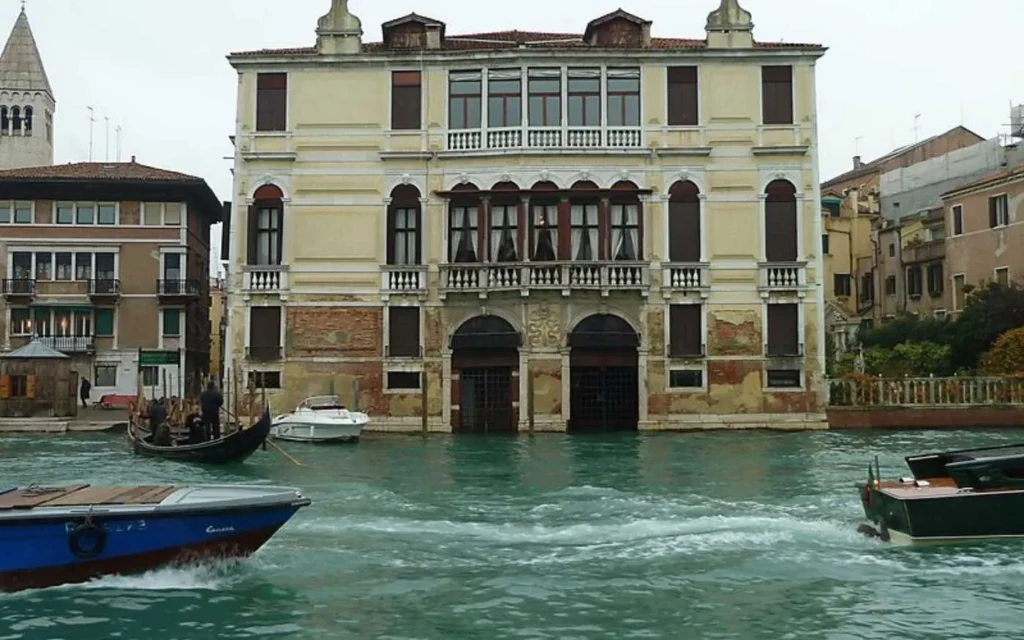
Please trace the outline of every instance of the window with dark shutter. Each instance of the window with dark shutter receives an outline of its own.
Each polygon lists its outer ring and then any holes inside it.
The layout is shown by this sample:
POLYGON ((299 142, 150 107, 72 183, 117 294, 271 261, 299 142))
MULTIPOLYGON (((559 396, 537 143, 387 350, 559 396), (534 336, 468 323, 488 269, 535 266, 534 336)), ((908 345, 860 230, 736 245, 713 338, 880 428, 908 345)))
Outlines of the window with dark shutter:
POLYGON ((963 235, 963 209, 962 205, 957 205, 952 208, 953 226, 953 235, 963 235))
POLYGON ((281 355, 281 307, 251 307, 250 312, 250 324, 249 349, 250 357, 263 360, 278 359, 281 355))
POLYGON ((701 262, 701 234, 699 190, 695 184, 689 181, 674 183, 670 189, 669 214, 669 258, 670 262, 689 263, 701 262))
POLYGON ((922 270, 920 266, 908 267, 906 276, 907 280, 907 293, 911 296, 920 296, 922 293, 922 270))
POLYGON ((421 107, 421 74, 417 71, 401 71, 392 73, 391 128, 395 130, 418 130, 422 128, 421 107))
POLYGON ((699 124, 698 87, 698 67, 668 67, 668 126, 695 126, 699 124))
POLYGON ((768 262, 795 262, 797 258, 797 207, 795 187, 789 182, 784 180, 778 180, 769 184, 766 192, 765 215, 766 258, 768 262))
POLYGON ((389 307, 388 357, 420 357, 420 307, 396 307, 389 307))
POLYGON ((827 233, 822 235, 822 251, 824 255, 830 255, 830 238, 827 233))
POLYGON ((265 266, 280 265, 282 261, 283 243, 283 194, 279 188, 273 185, 263 185, 254 193, 254 202, 249 208, 247 236, 247 264, 265 266))
POLYGON ((768 304, 768 333, 767 356, 772 357, 794 357, 800 355, 798 316, 798 304, 768 304))
POLYGON ((696 304, 670 305, 670 339, 669 352, 672 357, 683 357, 690 358, 703 356, 702 323, 702 305, 696 304))
POLYGON ((847 274, 834 274, 834 295, 837 297, 848 297, 851 295, 852 283, 851 275, 847 274))
POLYGON ((793 124, 794 120, 793 95, 793 70, 791 66, 764 66, 762 70, 762 91, 763 125, 776 125, 793 124))
POLYGON ((257 75, 257 102, 256 131, 285 131, 287 127, 287 73, 262 73, 257 75))

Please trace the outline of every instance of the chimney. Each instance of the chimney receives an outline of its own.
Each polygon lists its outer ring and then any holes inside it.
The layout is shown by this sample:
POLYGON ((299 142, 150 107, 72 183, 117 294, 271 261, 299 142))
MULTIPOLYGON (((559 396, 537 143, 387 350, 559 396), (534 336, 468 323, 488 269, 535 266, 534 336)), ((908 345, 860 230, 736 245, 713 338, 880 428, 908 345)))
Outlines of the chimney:
POLYGON ((137 156, 133 155, 131 157, 131 163, 134 164, 136 163, 136 157, 137 156))
POLYGON ((853 166, 854 170, 858 170, 862 168, 863 164, 862 163, 862 158, 859 154, 853 157, 853 166))
POLYGON ((425 43, 426 49, 436 50, 441 48, 443 38, 440 25, 431 24, 426 26, 426 41, 425 43))

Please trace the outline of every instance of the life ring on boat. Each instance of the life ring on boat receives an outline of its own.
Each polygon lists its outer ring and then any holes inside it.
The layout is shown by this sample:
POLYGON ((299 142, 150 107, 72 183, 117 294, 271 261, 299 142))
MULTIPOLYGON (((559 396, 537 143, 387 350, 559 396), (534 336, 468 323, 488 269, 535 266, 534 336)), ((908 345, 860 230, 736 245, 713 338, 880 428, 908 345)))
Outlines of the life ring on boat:
POLYGON ((71 552, 80 559, 91 559, 101 554, 105 548, 107 540, 107 535, 104 529, 94 524, 90 520, 86 520, 72 531, 68 542, 71 552))

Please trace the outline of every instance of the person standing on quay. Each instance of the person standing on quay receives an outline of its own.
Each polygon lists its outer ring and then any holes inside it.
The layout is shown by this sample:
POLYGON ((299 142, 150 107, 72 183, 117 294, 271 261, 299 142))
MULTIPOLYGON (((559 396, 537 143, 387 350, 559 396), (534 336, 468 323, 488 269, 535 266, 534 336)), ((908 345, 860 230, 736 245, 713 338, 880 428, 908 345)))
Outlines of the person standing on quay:
POLYGON ((91 384, 88 379, 83 377, 80 388, 80 396, 82 403, 83 408, 88 408, 88 400, 90 396, 91 390, 91 384))
POLYGON ((218 439, 221 437, 220 430, 220 410, 223 404, 223 398, 220 392, 216 388, 214 382, 210 380, 207 385, 207 389, 200 395, 200 405, 202 417, 202 421, 207 429, 207 439, 218 439))

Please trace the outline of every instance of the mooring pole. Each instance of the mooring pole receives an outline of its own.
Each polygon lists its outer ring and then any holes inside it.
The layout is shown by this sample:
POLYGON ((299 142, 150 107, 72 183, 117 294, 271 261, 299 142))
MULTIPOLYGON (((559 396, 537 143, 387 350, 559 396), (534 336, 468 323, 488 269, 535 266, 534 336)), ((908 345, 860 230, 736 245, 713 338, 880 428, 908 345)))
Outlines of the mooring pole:
POLYGON ((428 378, 426 368, 421 373, 421 418, 422 422, 421 427, 423 436, 428 435, 428 378))
POLYGON ((535 432, 535 413, 534 390, 534 379, 529 364, 527 366, 527 401, 528 423, 528 430, 531 437, 535 432))
POLYGON ((359 412, 359 397, 360 387, 359 380, 357 377, 353 382, 353 410, 359 412))

